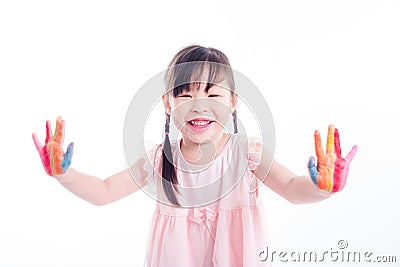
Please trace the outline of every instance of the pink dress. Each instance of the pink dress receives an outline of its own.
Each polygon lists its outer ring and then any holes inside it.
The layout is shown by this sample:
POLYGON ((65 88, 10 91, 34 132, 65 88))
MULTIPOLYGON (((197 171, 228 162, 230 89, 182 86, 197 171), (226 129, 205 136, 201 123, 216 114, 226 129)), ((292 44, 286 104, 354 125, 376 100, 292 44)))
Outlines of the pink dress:
MULTIPOLYGON (((267 266, 265 262, 261 262, 258 256, 260 251, 266 246, 267 238, 263 207, 254 189, 257 180, 251 170, 255 170, 260 157, 254 151, 255 141, 248 140, 246 136, 232 135, 230 139, 211 165, 207 166, 198 166, 192 165, 183 158, 177 141, 171 144, 175 166, 177 166, 177 175, 182 194, 178 196, 178 202, 190 207, 176 207, 157 201, 150 229, 145 262, 145 266, 158 267, 176 267, 227 266, 231 267, 240 266, 267 266)), ((158 199, 166 199, 162 189, 160 175, 155 175, 159 170, 161 154, 161 148, 148 152, 148 159, 144 167, 149 174, 147 190, 154 193, 158 199)))

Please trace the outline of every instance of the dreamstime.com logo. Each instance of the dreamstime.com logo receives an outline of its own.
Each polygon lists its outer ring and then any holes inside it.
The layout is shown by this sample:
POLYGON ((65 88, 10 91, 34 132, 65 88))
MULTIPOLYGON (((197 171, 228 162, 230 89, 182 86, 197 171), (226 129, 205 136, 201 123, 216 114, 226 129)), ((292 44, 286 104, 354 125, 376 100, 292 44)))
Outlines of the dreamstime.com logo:
POLYGON ((356 251, 348 249, 348 242, 345 240, 339 240, 337 243, 337 248, 330 248, 329 250, 319 251, 297 251, 279 250, 281 251, 271 250, 267 245, 263 250, 259 251, 258 256, 259 260, 263 262, 271 262, 294 263, 305 263, 310 262, 319 263, 326 262, 349 263, 397 263, 397 256, 391 255, 377 255, 373 252, 369 251, 356 251))

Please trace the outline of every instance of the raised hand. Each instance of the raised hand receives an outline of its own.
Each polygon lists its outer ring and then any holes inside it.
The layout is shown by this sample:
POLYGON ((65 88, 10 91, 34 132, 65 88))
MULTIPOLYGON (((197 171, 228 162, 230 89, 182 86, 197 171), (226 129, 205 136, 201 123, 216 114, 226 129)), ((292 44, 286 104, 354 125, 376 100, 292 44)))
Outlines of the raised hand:
POLYGON ((344 159, 341 155, 340 140, 338 130, 331 124, 328 129, 327 145, 325 154, 322 147, 320 133, 316 130, 314 135, 315 141, 315 147, 317 158, 317 166, 315 166, 315 161, 314 157, 310 157, 308 164, 309 173, 313 182, 321 189, 330 192, 336 192, 341 191, 344 187, 346 182, 349 169, 349 166, 357 151, 357 146, 353 146, 350 152, 349 152, 344 159))
POLYGON ((42 163, 47 174, 53 177, 59 175, 64 174, 69 167, 70 166, 73 153, 73 143, 69 143, 66 153, 64 153, 62 148, 64 136, 64 122, 59 116, 56 121, 56 128, 53 136, 50 121, 46 121, 46 137, 44 146, 41 144, 37 137, 35 133, 32 134, 32 137, 37 150, 38 150, 42 163))

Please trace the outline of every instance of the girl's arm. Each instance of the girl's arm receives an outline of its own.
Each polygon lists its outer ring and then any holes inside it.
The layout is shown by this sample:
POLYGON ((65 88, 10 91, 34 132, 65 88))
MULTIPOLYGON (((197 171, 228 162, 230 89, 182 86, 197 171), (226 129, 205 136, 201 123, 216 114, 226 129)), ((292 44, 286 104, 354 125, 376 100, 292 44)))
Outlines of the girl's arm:
POLYGON ((137 191, 146 184, 147 173, 143 167, 145 159, 141 158, 129 169, 122 171, 103 180, 99 178, 82 173, 72 168, 68 169, 65 174, 55 176, 55 179, 59 181, 64 187, 77 196, 95 205, 104 205, 113 202, 137 191))
MULTIPOLYGON (((266 178, 263 182, 266 185, 271 189, 289 201, 296 204, 311 203, 323 200, 334 194, 320 189, 314 184, 309 176, 299 176, 294 173, 276 161, 273 161, 272 166, 266 178)), ((258 177, 256 171, 256 176, 258 177)))
POLYGON ((292 203, 300 204, 305 203, 310 203, 319 201, 329 197, 332 193, 321 190, 314 184, 309 176, 299 176, 275 160, 274 160, 272 156, 261 143, 257 143, 253 155, 259 155, 255 157, 259 163, 254 171, 253 171, 256 177, 272 190, 292 203), (258 158, 260 154, 262 158, 258 158))
POLYGON ((146 184, 147 173, 144 169, 145 157, 141 158, 128 169, 114 175, 104 180, 98 178, 93 176, 87 175, 70 168, 73 151, 73 142, 68 147, 66 153, 63 152, 62 146, 65 132, 64 128, 65 124, 61 117, 57 117, 56 126, 54 135, 52 132, 50 121, 46 121, 46 137, 44 146, 41 144, 34 132, 31 136, 38 151, 44 168, 47 174, 53 177, 61 183, 67 189, 79 197, 96 205, 102 205, 110 203, 135 192, 146 184))

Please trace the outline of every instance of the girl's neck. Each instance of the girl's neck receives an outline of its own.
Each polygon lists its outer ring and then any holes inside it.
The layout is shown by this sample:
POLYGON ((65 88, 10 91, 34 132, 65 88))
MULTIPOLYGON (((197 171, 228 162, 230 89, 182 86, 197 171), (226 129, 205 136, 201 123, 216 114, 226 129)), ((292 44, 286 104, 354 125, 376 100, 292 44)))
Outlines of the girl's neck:
POLYGON ((205 165, 211 163, 221 152, 230 138, 229 134, 223 133, 218 139, 214 141, 210 141, 203 143, 196 143, 188 142, 182 137, 180 144, 180 149, 184 159, 192 164, 197 165, 205 165))

